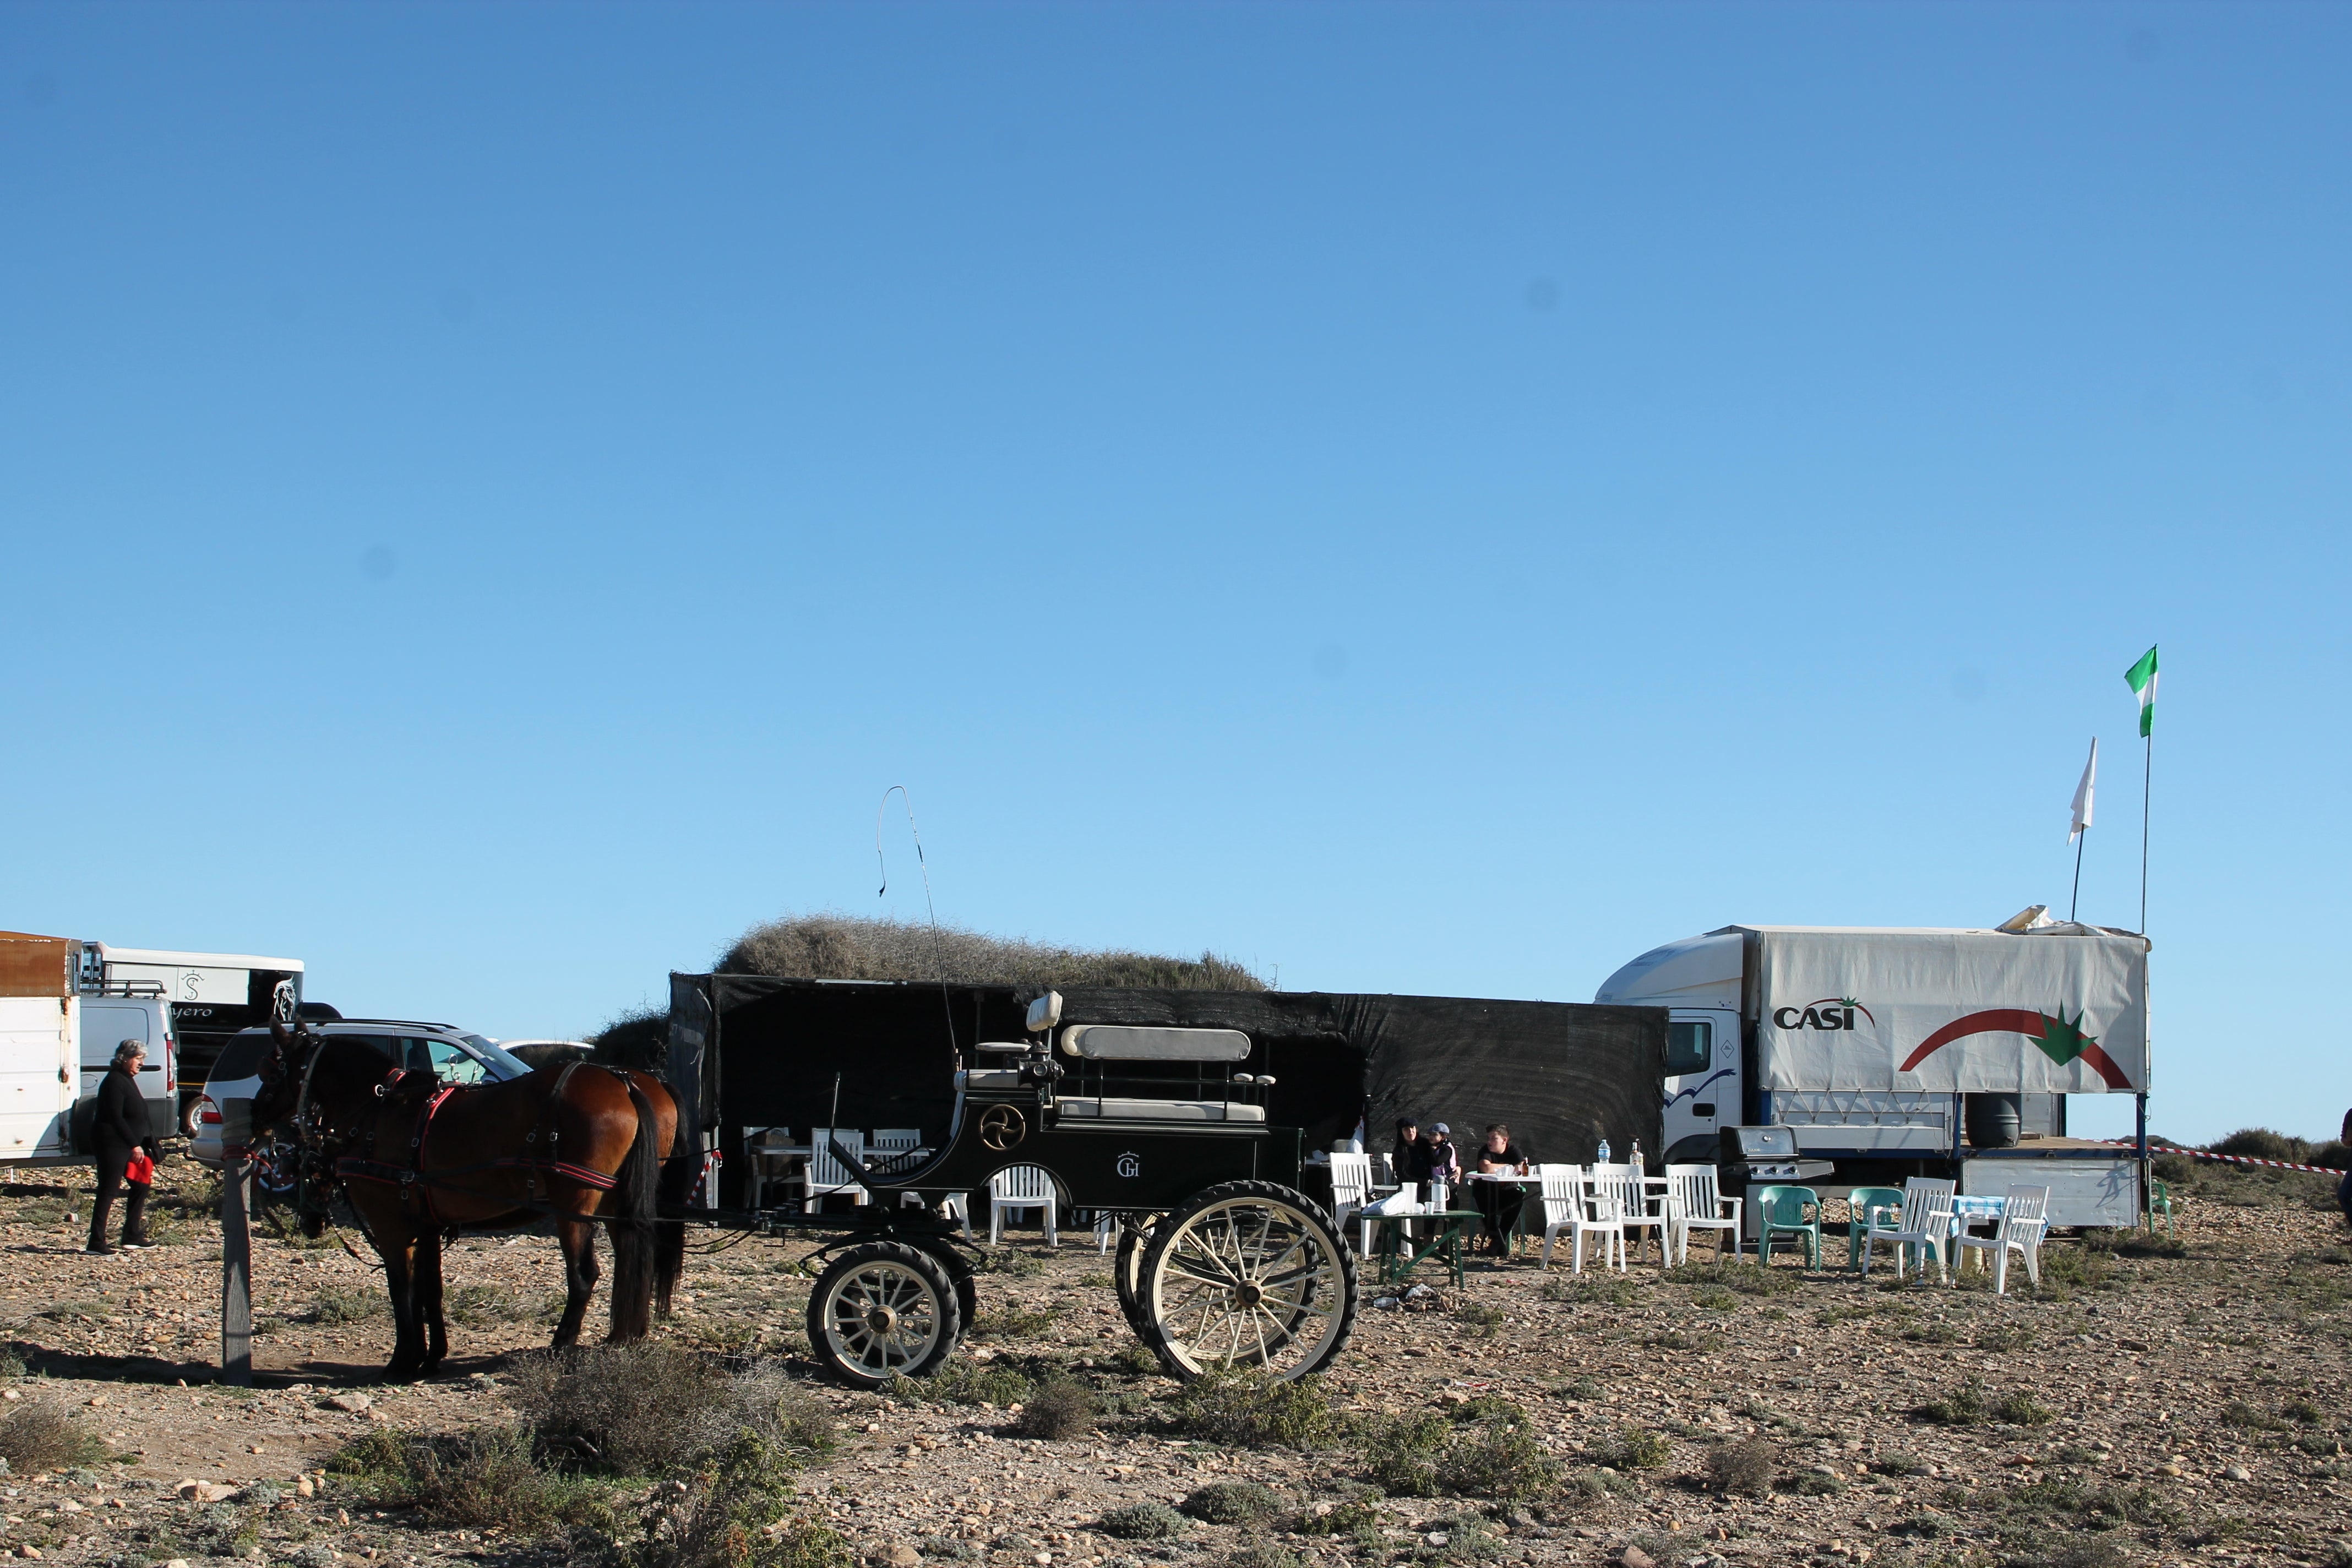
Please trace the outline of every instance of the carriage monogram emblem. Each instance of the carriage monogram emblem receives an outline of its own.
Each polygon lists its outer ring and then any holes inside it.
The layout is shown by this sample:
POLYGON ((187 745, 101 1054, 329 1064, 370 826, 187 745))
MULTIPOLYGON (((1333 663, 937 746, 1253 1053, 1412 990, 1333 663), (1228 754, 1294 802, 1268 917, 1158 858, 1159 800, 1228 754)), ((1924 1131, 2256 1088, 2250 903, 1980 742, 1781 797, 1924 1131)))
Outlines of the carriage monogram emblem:
POLYGON ((982 1115, 979 1124, 981 1141, 991 1150, 1001 1152, 1010 1149, 1023 1142, 1026 1134, 1025 1119, 1017 1108, 1008 1105, 996 1105, 989 1108, 982 1115))
POLYGON ((1117 1173, 1123 1178, 1138 1178, 1140 1173, 1139 1159, 1136 1153, 1129 1152, 1121 1153, 1117 1160, 1117 1173))

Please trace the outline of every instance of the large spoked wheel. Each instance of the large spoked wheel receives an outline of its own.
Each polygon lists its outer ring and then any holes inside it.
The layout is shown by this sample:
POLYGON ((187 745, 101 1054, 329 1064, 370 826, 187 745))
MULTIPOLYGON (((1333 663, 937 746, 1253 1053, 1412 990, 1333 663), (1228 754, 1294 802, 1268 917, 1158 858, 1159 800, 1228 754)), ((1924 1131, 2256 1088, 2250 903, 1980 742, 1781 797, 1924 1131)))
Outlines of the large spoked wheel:
POLYGON ((1269 1183, 1236 1181, 1204 1190, 1153 1229, 1142 1259, 1138 1291, 1145 1340, 1172 1374, 1187 1380, 1223 1368, 1247 1368, 1286 1380, 1303 1376, 1327 1367, 1348 1342, 1359 1302, 1355 1263, 1326 1213, 1299 1192, 1269 1183))
POLYGON ((863 1387, 879 1387, 899 1375, 919 1376, 929 1373, 950 1353, 963 1325, 954 1287, 938 1261, 926 1252, 902 1243, 875 1242, 851 1247, 835 1257, 812 1290, 807 1311, 808 1336, 816 1358, 838 1377, 863 1387))
POLYGON ((1113 1277, 1119 1308, 1131 1331, 1149 1343, 1149 1316, 1142 1306, 1140 1285, 1142 1265, 1153 1230, 1161 1215, 1123 1215, 1115 1249, 1113 1277))

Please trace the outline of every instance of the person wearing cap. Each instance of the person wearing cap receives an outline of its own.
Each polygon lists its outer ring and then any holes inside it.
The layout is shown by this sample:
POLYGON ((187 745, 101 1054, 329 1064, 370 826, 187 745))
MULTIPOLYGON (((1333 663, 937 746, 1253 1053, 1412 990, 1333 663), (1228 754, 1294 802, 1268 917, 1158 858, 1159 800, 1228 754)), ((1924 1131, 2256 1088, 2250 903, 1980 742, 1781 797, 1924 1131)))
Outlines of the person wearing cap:
MULTIPOLYGON (((126 1185, 126 1171, 134 1151, 143 1148, 152 1159, 155 1149, 147 1107, 136 1079, 147 1051, 142 1040, 127 1038, 120 1042, 98 1091, 93 1132, 96 1158, 97 1188, 86 1252, 105 1256, 115 1250, 106 1241, 110 1213, 116 1194, 126 1185)), ((150 1246, 143 1213, 151 1186, 132 1181, 125 1207, 121 1245, 141 1249, 150 1246)))
POLYGON ((1450 1129, 1445 1122, 1432 1123, 1426 1141, 1422 1173, 1423 1198, 1429 1195, 1428 1183, 1441 1181, 1452 1188, 1458 1187, 1461 1181, 1462 1169, 1458 1149, 1450 1140, 1450 1129))

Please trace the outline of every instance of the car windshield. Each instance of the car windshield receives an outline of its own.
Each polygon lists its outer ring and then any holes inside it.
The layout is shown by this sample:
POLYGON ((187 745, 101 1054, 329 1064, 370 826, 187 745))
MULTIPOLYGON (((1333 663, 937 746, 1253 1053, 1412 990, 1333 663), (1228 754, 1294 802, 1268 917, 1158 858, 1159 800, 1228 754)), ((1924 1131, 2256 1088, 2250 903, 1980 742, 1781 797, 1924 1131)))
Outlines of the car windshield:
POLYGON ((481 1056, 497 1066, 501 1078, 521 1077, 532 1070, 528 1065, 487 1037, 469 1033, 462 1036, 463 1039, 481 1056))

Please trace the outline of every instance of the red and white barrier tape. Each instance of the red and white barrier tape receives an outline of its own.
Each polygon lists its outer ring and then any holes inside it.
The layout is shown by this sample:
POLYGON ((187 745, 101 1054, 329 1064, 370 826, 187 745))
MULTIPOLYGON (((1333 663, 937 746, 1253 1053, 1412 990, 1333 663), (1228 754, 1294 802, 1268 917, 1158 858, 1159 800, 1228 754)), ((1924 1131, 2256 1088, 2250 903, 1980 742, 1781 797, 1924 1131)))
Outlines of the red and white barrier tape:
MULTIPOLYGON (((2190 1148, 2150 1142, 2149 1154, 2178 1154, 2196 1159, 2224 1162, 2262 1167, 2339 1176, 2347 1173, 2341 1169, 2218 1153, 2190 1148)), ((2129 1141, 2087 1141, 2121 1148, 2133 1148, 2137 1145, 2129 1141)))

